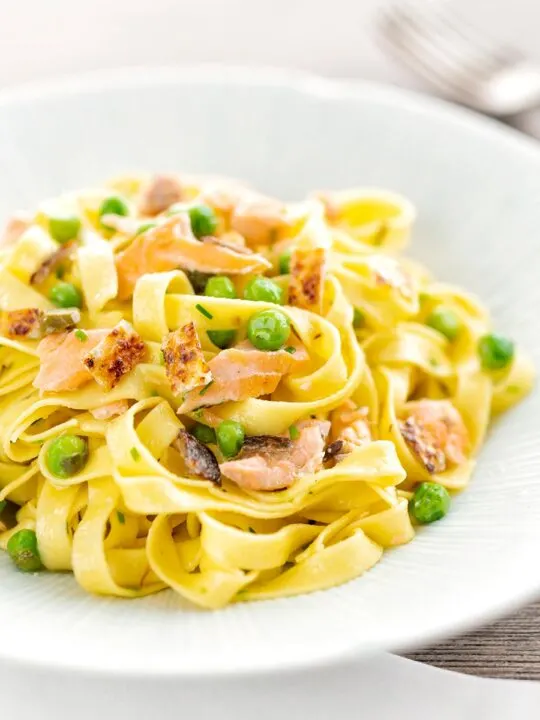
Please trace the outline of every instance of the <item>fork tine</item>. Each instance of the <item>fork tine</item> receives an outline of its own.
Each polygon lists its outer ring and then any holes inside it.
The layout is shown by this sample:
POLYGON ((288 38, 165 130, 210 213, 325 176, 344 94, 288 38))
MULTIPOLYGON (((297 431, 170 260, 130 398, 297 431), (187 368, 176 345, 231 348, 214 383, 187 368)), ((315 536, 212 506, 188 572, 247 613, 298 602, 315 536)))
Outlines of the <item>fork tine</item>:
MULTIPOLYGON (((449 7, 448 2, 438 3, 429 10, 415 10, 417 24, 424 20, 425 29, 437 32, 441 40, 445 44, 446 52, 453 53, 457 58, 457 53, 469 54, 471 64, 476 65, 475 60, 479 61, 478 64, 492 70, 499 69, 502 64, 506 64, 517 59, 517 53, 511 51, 489 36, 483 31, 479 30, 449 7)), ((414 5, 411 1, 408 5, 413 12, 414 5)))
POLYGON ((462 82, 457 80, 463 73, 463 59, 461 55, 456 59, 455 53, 449 54, 441 41, 440 34, 426 29, 422 22, 417 22, 416 17, 408 13, 404 13, 402 8, 393 7, 386 10, 382 18, 384 23, 383 40, 389 40, 389 47, 400 55, 401 60, 421 74, 429 81, 436 84, 446 92, 462 92, 462 82))
POLYGON ((480 30, 460 14, 450 7, 446 0, 441 3, 437 3, 437 9, 432 11, 432 16, 437 15, 440 22, 454 33, 456 37, 461 37, 463 41, 483 52, 493 57, 497 57, 503 54, 506 59, 509 55, 515 58, 518 54, 514 51, 510 51, 506 46, 501 46, 501 42, 497 38, 493 37, 486 31, 480 30))
POLYGON ((460 27, 460 23, 453 14, 439 8, 426 11, 425 7, 419 11, 411 2, 403 6, 389 5, 384 9, 381 15, 385 38, 398 50, 402 60, 413 67, 416 72, 421 72, 425 78, 454 93, 463 93, 465 85, 477 82, 500 68, 503 61, 487 43, 484 49, 466 38, 460 27))

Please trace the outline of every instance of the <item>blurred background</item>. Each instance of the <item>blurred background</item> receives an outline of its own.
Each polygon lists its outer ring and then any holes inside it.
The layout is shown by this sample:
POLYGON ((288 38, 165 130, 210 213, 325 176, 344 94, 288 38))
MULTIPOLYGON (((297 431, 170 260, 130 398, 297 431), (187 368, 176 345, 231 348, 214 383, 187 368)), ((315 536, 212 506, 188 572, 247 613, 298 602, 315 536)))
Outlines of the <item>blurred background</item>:
MULTIPOLYGON (((91 0, 0 0, 0 87, 57 74, 137 64, 155 65, 205 61, 291 66, 334 76, 359 77, 393 82, 419 87, 418 83, 382 54, 374 39, 373 22, 378 10, 387 3, 383 0, 91 0)), ((540 0, 451 0, 451 4, 466 18, 503 41, 512 43, 540 63, 540 0)), ((438 0, 422 0, 426 6, 438 0)))
MULTIPOLYGON (((388 82, 423 90, 431 89, 384 52, 376 38, 375 25, 382 8, 389 5, 388 0, 94 0, 0 0, 0 88, 55 75, 134 65, 166 65, 199 62, 220 62, 252 65, 261 64, 299 68, 335 77, 360 78, 388 82)), ((457 12, 458 16, 492 37, 499 43, 512 45, 540 67, 540 45, 537 38, 540 25, 540 0, 416 0, 423 10, 444 3, 457 12)), ((540 112, 518 124, 540 136, 540 112)), ((393 5, 403 5, 409 0, 393 0, 393 5)))

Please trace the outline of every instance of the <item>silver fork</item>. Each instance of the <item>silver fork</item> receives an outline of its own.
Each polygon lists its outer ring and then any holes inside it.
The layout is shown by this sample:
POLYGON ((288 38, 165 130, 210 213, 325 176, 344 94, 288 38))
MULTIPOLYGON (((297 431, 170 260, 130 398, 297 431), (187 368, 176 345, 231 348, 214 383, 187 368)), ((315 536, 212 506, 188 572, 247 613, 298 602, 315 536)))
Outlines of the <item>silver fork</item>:
POLYGON ((447 98, 492 116, 507 119, 529 110, 540 106, 540 67, 529 62, 512 48, 504 47, 454 14, 448 7, 447 3, 395 1, 380 10, 377 26, 379 37, 386 47, 402 63, 430 84, 433 89, 447 98))

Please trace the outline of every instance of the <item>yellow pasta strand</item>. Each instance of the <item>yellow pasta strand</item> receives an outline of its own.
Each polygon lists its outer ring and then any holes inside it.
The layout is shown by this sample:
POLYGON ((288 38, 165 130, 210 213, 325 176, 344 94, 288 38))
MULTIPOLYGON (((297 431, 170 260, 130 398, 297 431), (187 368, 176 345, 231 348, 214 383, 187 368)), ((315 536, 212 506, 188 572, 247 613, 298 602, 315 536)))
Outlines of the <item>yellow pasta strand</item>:
MULTIPOLYGON (((53 275, 41 286, 32 286, 32 275, 59 247, 49 233, 50 218, 61 208, 81 220, 72 258, 62 271, 85 297, 77 333, 83 342, 93 330, 110 331, 121 321, 129 322, 144 345, 144 358, 126 373, 120 363, 112 390, 98 383, 77 357, 78 380, 52 391, 35 387, 44 368, 44 344, 3 322, 0 337, 0 500, 10 504, 0 523, 0 548, 21 529, 35 531, 42 564, 48 571, 69 571, 87 592, 133 599, 169 588, 185 601, 212 610, 236 601, 265 600, 329 588, 361 576, 381 559, 386 549, 412 541, 415 531, 408 505, 419 482, 436 482, 453 492, 463 490, 470 481, 492 417, 510 409, 530 391, 535 377, 531 361, 520 347, 505 368, 484 368, 478 352, 479 339, 492 331, 489 313, 478 299, 458 287, 438 282, 421 266, 400 254, 408 241, 415 217, 415 207, 398 194, 371 187, 321 193, 291 205, 256 193, 237 182, 215 177, 178 176, 185 204, 207 204, 217 221, 199 241, 228 245, 223 258, 258 252, 286 302, 290 284, 306 298, 316 285, 322 296, 316 311, 243 297, 251 278, 227 273, 227 267, 216 267, 213 275, 225 276, 227 292, 204 295, 209 270, 197 271, 195 249, 186 262, 173 236, 153 246, 145 224, 166 224, 172 207, 149 219, 140 213, 142 195, 153 192, 152 177, 121 176, 105 188, 81 190, 41 205, 30 228, 0 259, 0 312, 33 308, 46 313, 53 309, 44 289, 57 282, 53 275), (255 361, 250 365, 249 323, 255 313, 278 310, 285 315, 292 331, 282 349, 291 354, 290 369, 277 373, 271 392, 250 391, 236 398, 204 404, 207 386, 194 388, 201 405, 179 415, 185 397, 171 385, 161 345, 168 334, 193 324, 200 347, 198 361, 213 368, 221 350, 214 334, 229 331, 230 342, 244 350, 251 376, 259 372, 255 361), (324 429, 327 455, 275 491, 265 490, 257 473, 245 487, 222 474, 220 482, 201 475, 178 440, 202 422, 208 449, 220 463, 226 460, 211 431, 228 419, 241 424, 246 436, 296 437, 312 423, 324 429), (51 448, 66 434, 83 437, 89 456, 81 468, 59 477, 50 461, 51 448), (323 258, 323 272, 316 277, 289 275, 283 253, 296 250, 323 258), (121 301, 116 296, 127 264, 118 262, 119 253, 139 245, 143 250, 135 262, 133 296, 121 301), (117 216, 116 230, 103 228, 98 212, 111 189, 125 198, 127 216, 117 216), (431 315, 441 307, 452 312, 460 330, 451 339, 429 325, 431 315), (455 437, 448 417, 437 420, 441 408, 455 415, 455 437), (164 272, 145 272, 147 258, 151 268, 162 267, 164 272)), ((53 366, 69 375, 74 359, 67 350, 53 366)), ((190 357, 182 356, 178 366, 189 368, 190 357)), ((228 382, 240 371, 232 367, 228 382)))

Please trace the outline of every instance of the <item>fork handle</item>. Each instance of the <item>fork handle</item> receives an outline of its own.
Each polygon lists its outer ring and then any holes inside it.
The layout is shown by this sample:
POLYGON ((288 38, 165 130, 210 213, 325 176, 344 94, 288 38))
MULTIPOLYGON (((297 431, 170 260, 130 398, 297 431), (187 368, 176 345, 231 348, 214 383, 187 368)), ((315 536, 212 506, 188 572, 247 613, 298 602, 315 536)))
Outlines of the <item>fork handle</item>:
POLYGON ((532 137, 540 140, 540 107, 525 111, 513 116, 505 119, 505 123, 532 137))

